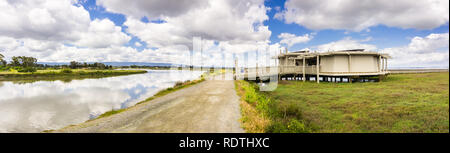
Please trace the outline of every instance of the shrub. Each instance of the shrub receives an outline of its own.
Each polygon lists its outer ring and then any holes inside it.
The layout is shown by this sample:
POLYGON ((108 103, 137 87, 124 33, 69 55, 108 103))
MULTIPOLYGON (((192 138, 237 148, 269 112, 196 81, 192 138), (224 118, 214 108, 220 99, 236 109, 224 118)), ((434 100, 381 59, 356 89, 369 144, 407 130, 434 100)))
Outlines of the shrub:
POLYGON ((306 133, 311 132, 303 123, 295 119, 291 119, 290 121, 286 123, 286 121, 281 121, 271 122, 273 123, 269 126, 267 128, 266 132, 271 133, 306 133))
MULTIPOLYGON (((267 116, 271 120, 270 125, 264 126, 264 132, 273 133, 297 133, 312 132, 311 127, 305 125, 302 119, 302 110, 299 104, 295 102, 286 102, 274 100, 268 97, 265 92, 260 92, 256 84, 244 81, 237 81, 240 88, 244 91, 242 97, 245 101, 255 108, 255 110, 263 116, 267 116)), ((246 116, 243 116, 244 119, 246 116)))
POLYGON ((61 73, 71 73, 74 72, 70 69, 63 69, 62 68, 61 73))
POLYGON ((37 71, 36 68, 32 67, 19 67, 15 69, 19 72, 36 72, 37 71))
POLYGON ((271 107, 276 109, 275 112, 277 112, 277 113, 273 115, 277 115, 279 117, 283 118, 290 117, 288 118, 293 117, 299 119, 303 118, 302 117, 302 114, 300 106, 296 103, 292 102, 276 102, 278 103, 274 103, 271 107))
POLYGON ((303 123, 295 119, 291 119, 287 126, 287 129, 289 129, 289 131, 298 133, 302 133, 309 132, 303 123))
POLYGON ((184 84, 182 83, 184 82, 178 81, 175 83, 175 87, 182 86, 184 84))
POLYGON ((0 71, 9 71, 10 67, 8 66, 4 66, 0 65, 0 71))

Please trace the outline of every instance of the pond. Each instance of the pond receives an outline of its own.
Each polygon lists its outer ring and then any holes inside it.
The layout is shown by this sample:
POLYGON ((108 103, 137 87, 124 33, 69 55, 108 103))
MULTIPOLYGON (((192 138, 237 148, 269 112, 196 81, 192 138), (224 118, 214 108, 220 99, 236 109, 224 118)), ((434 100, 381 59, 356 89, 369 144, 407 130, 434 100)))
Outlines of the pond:
POLYGON ((84 122, 88 120, 93 119, 107 111, 129 107, 152 96, 162 89, 174 86, 177 81, 196 80, 204 73, 200 71, 157 70, 149 70, 148 73, 113 77, 66 81, 44 81, 24 82, 0 81, 0 132, 40 132, 44 130, 57 129, 70 125, 84 122))

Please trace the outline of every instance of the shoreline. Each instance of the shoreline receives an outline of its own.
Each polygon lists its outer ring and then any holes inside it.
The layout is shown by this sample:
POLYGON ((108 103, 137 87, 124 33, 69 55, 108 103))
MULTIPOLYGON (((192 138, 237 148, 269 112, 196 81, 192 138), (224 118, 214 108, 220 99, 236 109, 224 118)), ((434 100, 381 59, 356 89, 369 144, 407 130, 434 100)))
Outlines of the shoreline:
POLYGON ((178 91, 178 90, 193 86, 200 83, 205 81, 205 74, 203 74, 199 79, 182 82, 180 83, 182 84, 176 84, 172 87, 166 88, 159 91, 155 94, 153 96, 149 97, 144 100, 139 102, 132 106, 125 108, 114 110, 107 111, 93 119, 87 120, 81 123, 70 125, 68 125, 62 128, 51 130, 44 130, 39 133, 48 133, 57 132, 65 129, 70 127, 77 126, 93 121, 111 116, 131 109, 143 104, 150 102, 159 97, 161 97, 173 92, 178 91))
POLYGON ((147 71, 145 70, 89 70, 75 69, 71 69, 71 71, 67 73, 66 73, 61 70, 42 70, 35 72, 0 72, 0 81, 15 81, 38 80, 52 80, 77 79, 92 78, 96 78, 116 76, 135 74, 147 73, 147 71))

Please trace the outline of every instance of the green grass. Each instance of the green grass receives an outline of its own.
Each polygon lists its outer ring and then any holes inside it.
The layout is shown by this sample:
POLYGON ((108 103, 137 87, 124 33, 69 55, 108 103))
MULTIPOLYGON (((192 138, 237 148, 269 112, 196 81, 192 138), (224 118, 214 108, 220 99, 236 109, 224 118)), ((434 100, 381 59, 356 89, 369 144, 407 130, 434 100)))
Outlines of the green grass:
POLYGON ((116 114, 124 111, 127 109, 120 109, 118 110, 112 110, 104 113, 97 117, 97 118, 101 118, 113 115, 114 114, 116 114))
MULTIPOLYGON (((275 91, 269 92, 255 92, 256 97, 264 97, 271 100, 266 109, 257 109, 261 113, 266 113, 272 122, 264 128, 264 132, 362 132, 428 132, 449 132, 449 72, 445 73, 396 74, 388 76, 383 82, 351 83, 331 83, 323 82, 319 84, 312 82, 290 81, 283 81, 279 82, 278 87, 275 91)), ((238 81, 245 86, 256 86, 244 81, 238 81)), ((257 98, 252 98, 253 94, 245 100, 251 99, 258 102, 257 98)))
POLYGON ((145 73, 148 71, 142 70, 99 70, 77 69, 61 69, 59 70, 37 70, 37 72, 28 72, 6 71, 0 71, 0 81, 4 81, 25 80, 48 80, 61 79, 84 78, 92 78, 111 76, 125 75, 132 74, 145 73))

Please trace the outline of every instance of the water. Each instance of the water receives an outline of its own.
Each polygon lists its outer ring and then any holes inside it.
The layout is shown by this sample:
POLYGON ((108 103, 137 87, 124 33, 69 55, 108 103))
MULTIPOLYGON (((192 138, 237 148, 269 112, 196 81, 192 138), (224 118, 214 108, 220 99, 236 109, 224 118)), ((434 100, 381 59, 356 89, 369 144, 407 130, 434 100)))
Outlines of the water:
POLYGON ((157 70, 152 70, 144 74, 140 74, 103 78, 66 81, 39 81, 28 83, 22 83, 7 81, 0 81, 0 132, 40 132, 44 130, 57 129, 73 124, 81 123, 94 118, 103 113, 111 110, 129 107, 155 94, 160 90, 171 87, 178 81, 182 81, 198 79, 203 72, 197 71, 157 70))

